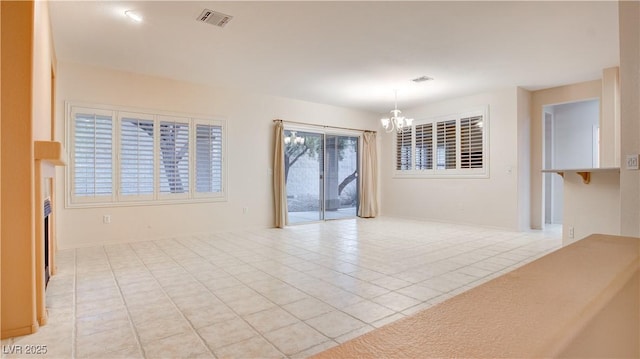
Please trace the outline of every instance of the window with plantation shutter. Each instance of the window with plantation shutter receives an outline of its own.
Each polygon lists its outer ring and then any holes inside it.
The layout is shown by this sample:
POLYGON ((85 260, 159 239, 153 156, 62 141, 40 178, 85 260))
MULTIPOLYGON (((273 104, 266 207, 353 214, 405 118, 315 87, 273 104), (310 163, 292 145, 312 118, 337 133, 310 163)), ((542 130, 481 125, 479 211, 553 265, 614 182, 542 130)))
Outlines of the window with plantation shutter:
POLYGON ((68 207, 80 207, 109 205, 114 206, 121 202, 125 205, 133 205, 155 203, 182 203, 192 201, 215 201, 226 200, 225 121, 199 118, 134 110, 122 110, 111 106, 97 105, 93 108, 67 103, 67 131, 70 159, 66 201, 68 207))
POLYGON ((456 122, 454 119, 449 121, 437 122, 437 169, 456 169, 456 164, 456 122))
POLYGON ((483 168, 483 124, 481 116, 476 116, 474 117, 460 119, 460 153, 461 168, 483 168))
POLYGON ((426 123, 415 126, 415 166, 416 170, 429 170, 433 168, 433 123, 426 123))
POLYGON ((160 193, 167 194, 174 194, 187 193, 189 190, 189 124, 184 122, 168 121, 161 121, 159 134, 160 148, 160 154, 159 158, 160 164, 160 193))
POLYGON ((127 197, 153 195, 154 191, 154 145, 155 139, 154 124, 153 120, 126 117, 122 117, 120 123, 120 196, 127 197))
POLYGON ((72 193, 77 197, 89 200, 96 197, 108 201, 113 193, 113 118, 109 112, 104 112, 79 109, 81 111, 73 113, 73 144, 74 148, 72 181, 73 185, 72 193))
POLYGON ((406 128, 396 134, 396 166, 395 177, 455 177, 486 178, 488 174, 488 105, 475 110, 429 119, 415 120, 410 128, 406 128))
POLYGON ((407 170, 411 169, 412 153, 412 130, 410 127, 406 127, 401 132, 397 132, 396 151, 396 170, 407 170))
POLYGON ((222 191, 222 127, 218 125, 196 124, 196 193, 218 193, 222 191))

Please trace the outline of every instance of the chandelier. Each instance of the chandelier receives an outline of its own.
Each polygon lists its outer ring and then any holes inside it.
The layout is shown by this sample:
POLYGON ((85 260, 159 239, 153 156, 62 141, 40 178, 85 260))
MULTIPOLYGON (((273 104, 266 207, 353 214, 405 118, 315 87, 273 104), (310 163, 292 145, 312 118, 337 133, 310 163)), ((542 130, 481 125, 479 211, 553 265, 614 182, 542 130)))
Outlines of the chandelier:
POLYGON ((388 133, 394 131, 394 128, 397 132, 401 132, 406 127, 410 127, 413 121, 413 118, 406 118, 403 116, 401 116, 401 111, 397 107, 397 89, 395 92, 395 106, 394 110, 389 111, 393 115, 389 118, 383 118, 380 120, 383 128, 388 133))
POLYGON ((305 139, 304 137, 297 136, 295 131, 291 131, 290 136, 286 136, 284 137, 284 141, 286 145, 292 144, 297 145, 304 145, 305 139))

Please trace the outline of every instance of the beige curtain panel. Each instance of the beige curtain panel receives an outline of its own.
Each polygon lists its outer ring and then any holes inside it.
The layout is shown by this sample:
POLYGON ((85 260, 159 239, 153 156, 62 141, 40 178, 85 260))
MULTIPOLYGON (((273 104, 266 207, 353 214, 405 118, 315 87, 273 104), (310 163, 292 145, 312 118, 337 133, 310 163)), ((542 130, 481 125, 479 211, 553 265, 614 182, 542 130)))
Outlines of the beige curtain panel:
POLYGON ((275 208, 275 226, 278 228, 282 228, 286 225, 288 212, 287 205, 285 173, 284 156, 284 126, 282 121, 277 121, 275 124, 275 141, 273 173, 274 198, 275 208))
POLYGON ((371 218, 378 216, 377 185, 377 144, 375 132, 364 132, 363 136, 360 189, 360 205, 358 211, 358 217, 371 218))

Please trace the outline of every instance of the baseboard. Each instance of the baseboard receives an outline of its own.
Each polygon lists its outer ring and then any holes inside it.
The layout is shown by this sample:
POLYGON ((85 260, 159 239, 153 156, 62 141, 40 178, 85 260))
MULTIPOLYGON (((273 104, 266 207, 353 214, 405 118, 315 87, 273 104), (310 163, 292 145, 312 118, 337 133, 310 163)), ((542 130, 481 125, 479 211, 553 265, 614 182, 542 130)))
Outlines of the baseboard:
POLYGON ((24 327, 2 330, 0 339, 5 339, 14 337, 27 335, 35 333, 38 330, 39 326, 38 324, 32 324, 34 325, 24 327))

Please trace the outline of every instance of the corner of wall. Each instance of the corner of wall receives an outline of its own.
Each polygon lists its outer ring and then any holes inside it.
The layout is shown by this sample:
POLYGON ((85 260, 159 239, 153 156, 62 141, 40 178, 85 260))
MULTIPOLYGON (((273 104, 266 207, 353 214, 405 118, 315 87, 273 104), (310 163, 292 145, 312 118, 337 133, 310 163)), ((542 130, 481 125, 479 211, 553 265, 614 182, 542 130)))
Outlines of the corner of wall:
POLYGON ((530 212, 531 204, 530 200, 531 196, 531 176, 530 172, 531 168, 531 112, 532 92, 519 87, 517 89, 517 104, 518 124, 517 128, 518 144, 517 148, 518 154, 518 226, 518 230, 523 231, 531 229, 530 212))
POLYGON ((28 334, 38 329, 35 307, 36 286, 35 281, 35 248, 34 165, 32 121, 33 113, 33 74, 32 69, 34 29, 34 2, 2 1, 0 5, 2 9, 2 49, 1 53, 3 72, 1 101, 2 121, 2 138, 0 142, 3 149, 2 172, 13 174, 3 178, 2 193, 3 208, 0 242, 3 250, 0 271, 2 275, 2 292, 12 294, 1 297, 1 338, 28 334))
MULTIPOLYGON (((623 159, 626 155, 640 154, 640 125, 638 119, 640 115, 640 79, 638 75, 640 68, 640 3, 636 1, 619 1, 620 48, 620 127, 621 131, 620 146, 620 153, 623 159)), ((640 236, 640 171, 621 169, 620 174, 620 184, 621 200, 621 215, 620 230, 622 235, 640 236)))
POLYGON ((544 183, 541 171, 543 168, 543 127, 542 120, 543 106, 548 105, 566 103, 597 98, 600 99, 602 95, 602 79, 590 81, 534 91, 531 94, 531 106, 530 155, 531 162, 530 165, 530 214, 531 228, 536 229, 543 229, 543 187, 544 183))

